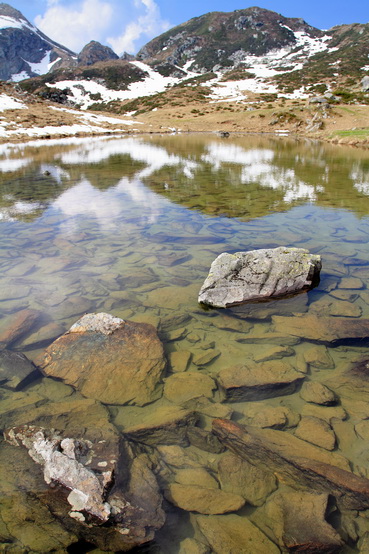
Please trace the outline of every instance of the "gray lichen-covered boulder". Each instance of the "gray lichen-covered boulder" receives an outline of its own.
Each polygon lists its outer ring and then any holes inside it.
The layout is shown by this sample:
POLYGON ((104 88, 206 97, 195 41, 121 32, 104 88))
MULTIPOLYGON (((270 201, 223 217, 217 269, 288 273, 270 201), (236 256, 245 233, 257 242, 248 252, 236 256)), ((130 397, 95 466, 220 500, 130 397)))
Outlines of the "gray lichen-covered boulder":
POLYGON ((232 254, 223 253, 212 263, 209 274, 201 288, 198 299, 200 303, 215 307, 224 308, 241 304, 250 301, 261 300, 286 295, 310 288, 318 281, 321 268, 321 256, 310 254, 306 249, 296 248, 279 247, 274 249, 263 249, 232 254))

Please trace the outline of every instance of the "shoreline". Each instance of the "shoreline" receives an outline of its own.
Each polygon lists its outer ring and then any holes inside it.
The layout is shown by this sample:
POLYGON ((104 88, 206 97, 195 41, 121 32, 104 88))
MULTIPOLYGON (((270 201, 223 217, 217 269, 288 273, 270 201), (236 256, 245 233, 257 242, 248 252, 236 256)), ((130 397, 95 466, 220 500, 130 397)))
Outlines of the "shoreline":
MULTIPOLYGON (((264 102, 235 102, 201 103, 191 100, 187 105, 175 106, 168 103, 166 107, 156 107, 128 114, 110 112, 79 110, 59 104, 47 102, 37 98, 19 93, 2 85, 0 97, 0 144, 17 144, 37 139, 44 140, 70 138, 154 134, 226 133, 230 136, 253 134, 271 136, 285 136, 365 148, 369 147, 369 105, 361 104, 341 104, 321 105, 301 100, 285 100, 268 103, 264 102)), ((120 106, 118 111, 124 110, 124 106, 120 106)))
MULTIPOLYGON (((159 130, 140 130, 135 131, 131 130, 107 131, 99 133, 95 132, 79 132, 71 134, 60 133, 30 136, 26 135, 14 136, 10 138, 0 137, 0 145, 27 144, 37 140, 45 142, 56 140, 82 138, 119 138, 125 136, 169 135, 188 135, 211 134, 217 135, 221 138, 219 130, 182 130, 163 129, 159 130)), ((314 141, 341 146, 348 146, 367 149, 369 148, 369 138, 361 140, 350 139, 350 137, 343 137, 339 138, 319 135, 319 136, 308 134, 295 133, 287 131, 278 132, 268 131, 245 130, 230 132, 228 137, 224 139, 241 136, 261 136, 285 139, 304 140, 314 141)))

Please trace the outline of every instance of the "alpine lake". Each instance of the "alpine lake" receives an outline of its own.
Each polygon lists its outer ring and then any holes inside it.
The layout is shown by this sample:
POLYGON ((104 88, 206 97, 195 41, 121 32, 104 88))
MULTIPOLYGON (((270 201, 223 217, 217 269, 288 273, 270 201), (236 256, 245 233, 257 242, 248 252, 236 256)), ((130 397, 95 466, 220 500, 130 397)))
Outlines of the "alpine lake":
MULTIPOLYGON (((153 401, 93 404, 83 410, 85 398, 80 391, 60 379, 35 372, 30 379, 13 388, 4 378, 0 387, 1 430, 34 421, 37 426, 80 429, 100 425, 102 416, 148 462, 160 488, 166 520, 153 539, 131 551, 166 554, 249 553, 300 552, 296 543, 321 544, 321 550, 307 549, 303 552, 369 552, 369 504, 345 508, 331 486, 301 483, 269 458, 251 463, 210 431, 215 417, 254 429, 259 442, 275 443, 280 436, 292 441, 298 457, 328 460, 364 480, 369 478, 369 284, 369 151, 277 136, 230 136, 194 134, 61 139, 0 146, 0 346, 24 354, 37 365, 45 349, 84 314, 104 312, 127 321, 150 324, 156 329, 165 352, 166 366, 153 401), (322 257, 321 281, 314 289, 291 297, 225 309, 210 309, 198 304, 197 295, 213 260, 221 253, 279 247, 302 247, 322 257), (243 365, 254 368, 248 392, 237 397, 228 396, 218 375, 243 365), (299 374, 294 387, 281 387, 278 378, 287 369, 299 374), (242 498, 240 504, 228 505, 225 493, 242 498), (360 323, 368 329, 356 335, 351 330, 360 323), (317 536, 299 538, 304 527, 317 536), (321 334, 320 324, 328 326, 327 335, 321 334), (296 331, 284 326, 287 317, 296 331), (267 378, 267 387, 258 387, 267 378)), ((78 523, 68 529, 51 498, 58 487, 44 483, 41 467, 22 449, 0 439, 0 552, 89 552, 114 551, 78 532, 78 523)), ((110 378, 101 366, 101 382, 110 378)), ((122 390, 130 388, 130 382, 122 382, 122 390)))

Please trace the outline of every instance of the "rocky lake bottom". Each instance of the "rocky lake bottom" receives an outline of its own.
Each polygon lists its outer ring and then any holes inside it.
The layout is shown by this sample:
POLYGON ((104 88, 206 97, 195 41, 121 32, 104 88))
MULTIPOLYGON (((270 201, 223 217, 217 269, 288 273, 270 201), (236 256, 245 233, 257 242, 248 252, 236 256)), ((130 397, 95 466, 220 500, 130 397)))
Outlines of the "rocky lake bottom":
POLYGON ((3 146, 0 152, 0 346, 0 417, 5 439, 0 442, 0 550, 7 552, 147 552, 171 554, 314 552, 367 553, 369 542, 369 152, 308 141, 251 136, 226 139, 205 135, 65 140, 3 146), (322 257, 320 283, 312 290, 288 297, 223 309, 210 309, 198 304, 197 296, 213 260, 221 253, 278 247, 302 247, 322 257), (71 487, 51 475, 48 485, 39 462, 26 451, 36 447, 35 435, 56 452, 91 467, 100 481, 107 478, 98 514, 70 496, 71 487), (109 335, 92 333, 66 333, 85 313, 105 313, 125 321, 122 329, 109 335), (74 454, 70 456, 64 438, 73 439, 74 454), (16 354, 22 353, 36 365, 26 367, 27 362, 16 354))

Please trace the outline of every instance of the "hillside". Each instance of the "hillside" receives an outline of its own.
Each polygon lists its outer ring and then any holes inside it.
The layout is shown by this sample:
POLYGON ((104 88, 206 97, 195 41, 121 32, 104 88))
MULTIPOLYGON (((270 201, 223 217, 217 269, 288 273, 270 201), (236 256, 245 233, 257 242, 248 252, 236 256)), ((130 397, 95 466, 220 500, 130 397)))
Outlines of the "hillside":
POLYGON ((273 51, 284 49, 285 56, 294 49, 294 54, 298 52, 305 56, 310 54, 306 51, 306 45, 311 45, 311 50, 325 50, 327 38, 323 32, 309 25, 301 19, 286 18, 274 12, 256 7, 245 9, 229 13, 213 12, 193 19, 170 30, 151 41, 138 52, 137 58, 159 69, 164 64, 182 67, 200 73, 234 67, 247 63, 249 56, 264 56, 273 51))

